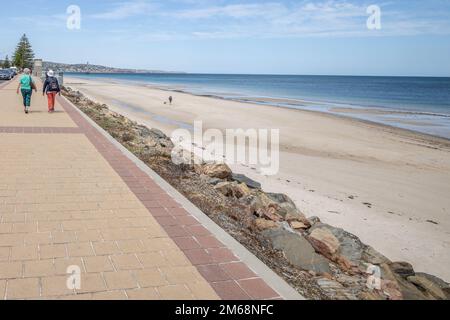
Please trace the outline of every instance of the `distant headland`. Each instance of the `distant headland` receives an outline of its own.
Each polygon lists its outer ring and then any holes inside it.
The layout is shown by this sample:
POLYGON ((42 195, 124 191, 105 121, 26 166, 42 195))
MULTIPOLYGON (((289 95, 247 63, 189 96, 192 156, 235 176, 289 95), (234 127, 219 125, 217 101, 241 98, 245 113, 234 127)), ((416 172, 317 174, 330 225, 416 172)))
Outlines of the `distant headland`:
POLYGON ((99 65, 95 65, 87 63, 81 64, 74 64, 58 63, 54 62, 44 61, 43 64, 43 69, 46 70, 50 69, 59 72, 87 73, 134 73, 138 74, 155 73, 184 73, 182 72, 174 72, 159 70, 132 69, 118 68, 99 65))

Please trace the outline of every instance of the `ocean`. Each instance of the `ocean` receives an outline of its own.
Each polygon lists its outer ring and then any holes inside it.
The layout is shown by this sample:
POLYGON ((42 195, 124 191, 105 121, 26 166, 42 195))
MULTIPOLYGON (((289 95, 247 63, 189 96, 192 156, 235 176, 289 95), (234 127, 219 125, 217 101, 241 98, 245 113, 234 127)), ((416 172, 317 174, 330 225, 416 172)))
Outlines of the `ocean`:
POLYGON ((450 139, 450 78, 416 77, 311 76, 281 75, 236 75, 214 74, 174 74, 168 73, 154 74, 91 74, 67 73, 68 76, 90 79, 100 78, 126 82, 131 82, 156 86, 163 89, 179 91, 194 94, 248 102, 331 113, 360 119, 425 133, 450 139))

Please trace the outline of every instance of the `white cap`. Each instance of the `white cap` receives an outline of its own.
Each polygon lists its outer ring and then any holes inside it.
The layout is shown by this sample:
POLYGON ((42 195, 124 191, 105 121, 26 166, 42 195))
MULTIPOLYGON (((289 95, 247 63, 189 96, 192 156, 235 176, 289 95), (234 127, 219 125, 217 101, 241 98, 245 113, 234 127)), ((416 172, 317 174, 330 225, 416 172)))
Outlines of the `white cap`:
POLYGON ((53 70, 49 70, 47 74, 49 77, 53 77, 54 75, 54 71, 53 70))

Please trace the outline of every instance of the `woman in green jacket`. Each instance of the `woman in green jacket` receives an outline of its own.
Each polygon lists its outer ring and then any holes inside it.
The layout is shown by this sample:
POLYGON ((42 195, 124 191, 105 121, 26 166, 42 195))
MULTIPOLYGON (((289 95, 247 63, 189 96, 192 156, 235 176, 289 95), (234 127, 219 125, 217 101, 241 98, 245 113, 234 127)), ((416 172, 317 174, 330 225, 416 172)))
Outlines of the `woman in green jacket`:
POLYGON ((19 94, 19 89, 22 94, 23 98, 23 100, 24 110, 26 114, 28 114, 31 102, 32 90, 34 86, 35 93, 36 92, 37 92, 36 88, 33 84, 33 82, 32 78, 30 74, 30 69, 26 68, 24 70, 24 75, 21 76, 19 84, 17 90, 17 94, 19 94))

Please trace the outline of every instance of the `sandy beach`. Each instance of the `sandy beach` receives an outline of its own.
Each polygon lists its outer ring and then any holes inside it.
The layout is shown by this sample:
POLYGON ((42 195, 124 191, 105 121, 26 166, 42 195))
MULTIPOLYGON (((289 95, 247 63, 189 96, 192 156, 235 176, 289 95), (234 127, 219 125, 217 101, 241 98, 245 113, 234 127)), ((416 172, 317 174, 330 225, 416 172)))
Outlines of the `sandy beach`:
POLYGON ((450 145, 450 141, 404 130, 322 113, 244 103, 163 90, 140 84, 127 84, 104 80, 89 80, 65 77, 65 85, 82 92, 92 99, 108 105, 111 109, 143 124, 160 129, 169 135, 175 128, 191 128, 195 120, 202 120, 204 128, 231 129, 263 128, 280 130, 280 172, 274 176, 263 176, 253 168, 237 164, 232 169, 260 182, 266 191, 284 193, 290 196, 307 216, 319 216, 323 222, 346 229, 356 235, 392 260, 411 262, 416 271, 429 272, 450 282, 450 145), (173 105, 164 104, 170 94, 174 99, 173 105))

